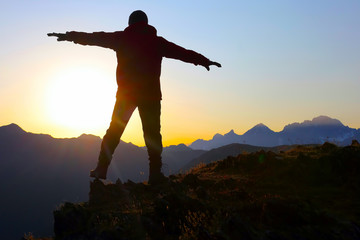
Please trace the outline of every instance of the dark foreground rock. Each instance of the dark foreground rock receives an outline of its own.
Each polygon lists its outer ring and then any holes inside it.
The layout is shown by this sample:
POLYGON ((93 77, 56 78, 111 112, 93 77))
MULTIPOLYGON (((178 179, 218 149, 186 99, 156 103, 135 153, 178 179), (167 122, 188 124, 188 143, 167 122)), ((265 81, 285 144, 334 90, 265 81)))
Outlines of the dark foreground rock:
POLYGON ((212 239, 269 239, 353 239, 360 239, 360 148, 358 144, 342 148, 327 143, 321 146, 313 147, 300 146, 287 152, 277 153, 261 151, 249 154, 242 154, 237 157, 230 157, 218 162, 194 169, 188 174, 170 176, 169 182, 158 186, 129 182, 123 184, 119 181, 114 184, 105 184, 98 180, 92 181, 88 202, 78 204, 66 203, 54 212, 55 223, 54 225, 55 239, 69 240, 74 239, 212 239))

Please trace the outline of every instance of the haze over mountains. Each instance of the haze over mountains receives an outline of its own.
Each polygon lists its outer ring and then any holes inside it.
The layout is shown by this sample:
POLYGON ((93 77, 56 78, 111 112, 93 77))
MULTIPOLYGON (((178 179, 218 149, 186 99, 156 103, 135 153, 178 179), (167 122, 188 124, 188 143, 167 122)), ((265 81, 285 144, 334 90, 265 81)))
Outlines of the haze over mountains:
POLYGON ((273 131, 263 124, 258 124, 246 132, 242 135, 238 135, 232 130, 225 135, 217 134, 210 140, 205 140, 199 139, 188 146, 194 149, 208 150, 234 143, 239 143, 257 146, 272 147, 282 145, 309 144, 321 144, 325 142, 331 142, 340 145, 349 145, 353 139, 360 140, 360 129, 356 129, 345 126, 338 120, 325 116, 319 116, 311 120, 307 120, 301 123, 293 123, 285 126, 283 130, 279 132, 275 132, 273 131))
MULTIPOLYGON (((88 198, 89 188, 89 171, 96 166, 97 158, 101 142, 99 137, 84 134, 77 138, 63 139, 55 139, 49 135, 28 133, 15 124, 0 127, 0 174, 3 180, 0 186, 0 233, 1 239, 20 239, 24 233, 30 232, 43 236, 52 235, 53 225, 52 211, 60 204, 67 201, 74 202, 84 201, 88 198)), ((148 163, 146 149, 134 145, 130 143, 121 142, 115 154, 109 170, 108 178, 114 182, 119 178, 123 181, 131 180, 137 182, 145 181, 148 177, 148 163)), ((206 151, 200 150, 193 150, 182 144, 177 146, 171 146, 164 149, 163 157, 164 161, 163 172, 168 175, 175 172, 185 164, 184 160, 196 158, 206 151)))
MULTIPOLYGON (((42 236, 51 235, 53 222, 52 211, 61 203, 66 201, 75 202, 85 201, 88 197, 89 189, 89 172, 96 164, 101 142, 99 137, 84 134, 77 138, 63 139, 55 139, 49 135, 28 133, 15 124, 0 127, 0 174, 4 180, 0 185, 0 235, 2 239, 20 239, 24 233, 29 232, 42 236)), ((200 163, 206 163, 237 155, 244 152, 253 152, 261 149, 275 151, 285 150, 290 147, 277 145, 308 144, 319 144, 328 141, 341 145, 349 145, 352 139, 360 140, 360 131, 346 126, 339 121, 328 117, 320 116, 312 120, 288 125, 280 132, 274 132, 262 124, 257 125, 242 135, 236 135, 233 130, 224 135, 216 134, 212 140, 197 140, 188 147, 183 144, 164 148, 163 155, 163 170, 166 175, 176 173, 180 170, 185 171, 200 163)), ((119 178, 123 181, 131 180, 137 182, 146 181, 148 176, 148 164, 146 148, 136 146, 130 143, 121 142, 115 154, 109 170, 109 179, 114 182, 119 178)))

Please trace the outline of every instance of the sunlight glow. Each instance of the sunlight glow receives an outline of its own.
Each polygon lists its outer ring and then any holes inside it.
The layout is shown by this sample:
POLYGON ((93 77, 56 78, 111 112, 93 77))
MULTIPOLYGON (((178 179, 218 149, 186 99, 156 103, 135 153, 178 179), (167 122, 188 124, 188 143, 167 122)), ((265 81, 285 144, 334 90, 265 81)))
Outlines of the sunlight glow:
POLYGON ((109 121, 115 99, 116 84, 113 77, 108 74, 97 69, 86 66, 77 66, 63 70, 53 77, 49 82, 47 93, 47 111, 51 120, 56 124, 63 127, 81 130, 85 132, 92 132, 105 128, 109 121))

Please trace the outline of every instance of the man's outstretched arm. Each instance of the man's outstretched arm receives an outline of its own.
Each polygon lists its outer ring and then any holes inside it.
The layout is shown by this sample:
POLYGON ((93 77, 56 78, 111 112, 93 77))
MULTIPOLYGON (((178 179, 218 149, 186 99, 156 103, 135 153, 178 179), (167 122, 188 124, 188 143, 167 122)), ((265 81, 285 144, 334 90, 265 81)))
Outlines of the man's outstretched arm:
POLYGON ((218 66, 216 67, 221 67, 221 64, 210 60, 202 55, 194 51, 186 49, 173 43, 168 41, 163 38, 161 38, 162 43, 163 55, 168 58, 171 58, 180 60, 185 62, 192 63, 196 65, 200 65, 204 67, 209 71, 211 65, 218 66))
POLYGON ((90 33, 80 32, 70 31, 72 32, 60 33, 48 33, 47 35, 50 37, 55 36, 53 37, 57 37, 57 41, 71 41, 78 44, 85 45, 97 46, 114 49, 116 46, 116 40, 121 33, 121 32, 108 33, 104 32, 98 32, 90 33))

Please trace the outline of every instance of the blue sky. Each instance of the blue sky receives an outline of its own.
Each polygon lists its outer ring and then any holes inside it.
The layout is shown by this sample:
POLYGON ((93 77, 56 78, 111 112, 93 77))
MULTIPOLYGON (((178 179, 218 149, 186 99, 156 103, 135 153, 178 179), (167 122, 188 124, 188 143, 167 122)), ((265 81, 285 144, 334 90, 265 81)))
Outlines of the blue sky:
MULTIPOLYGON (((114 101, 116 57, 111 50, 59 42, 46 36, 46 32, 83 31, 113 31, 122 30, 127 26, 128 16, 133 10, 142 9, 148 14, 150 24, 156 27, 159 35, 186 48, 194 50, 223 65, 221 69, 213 68, 208 72, 203 68, 173 60, 164 59, 161 82, 163 94, 162 129, 165 143, 190 142, 198 138, 211 138, 214 133, 225 133, 233 129, 240 134, 259 123, 263 123, 275 131, 280 131, 287 123, 300 122, 321 115, 333 117, 354 128, 360 128, 360 56, 360 1, 340 1, 329 0, 309 1, 123 1, 64 1, 24 0, 14 1, 6 0, 0 2, 0 52, 0 126, 14 122, 28 131, 48 133, 58 137, 73 137, 85 132, 102 136, 108 125, 114 101), (76 103, 91 106, 79 116, 72 107, 76 103), (79 127, 83 116, 98 121, 79 127), (54 112, 69 118, 58 121, 54 117, 54 112), (99 76, 86 84, 86 74, 99 76)), ((124 140, 142 145, 141 125, 136 113, 124 135, 124 140)))

